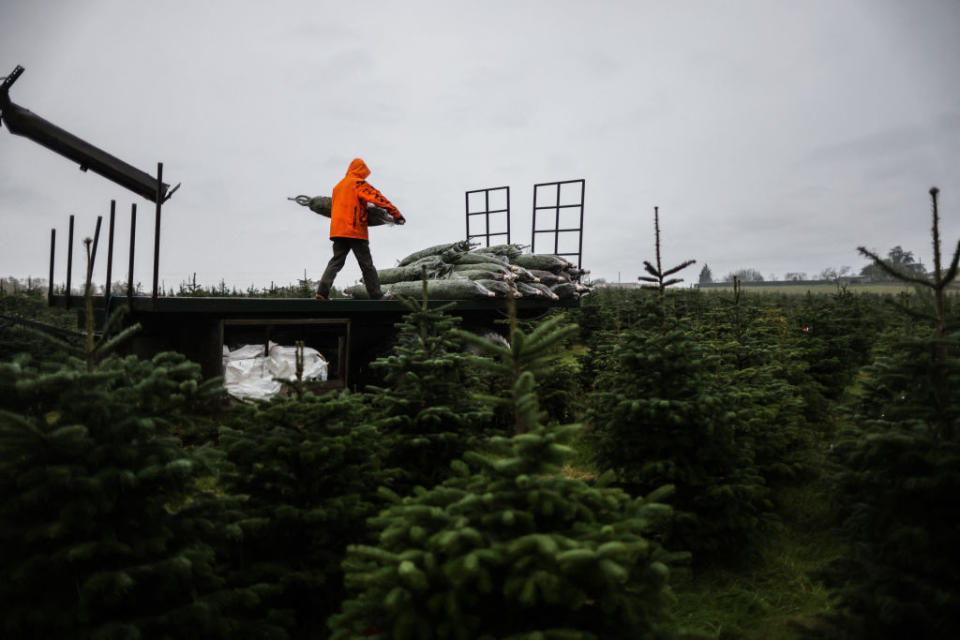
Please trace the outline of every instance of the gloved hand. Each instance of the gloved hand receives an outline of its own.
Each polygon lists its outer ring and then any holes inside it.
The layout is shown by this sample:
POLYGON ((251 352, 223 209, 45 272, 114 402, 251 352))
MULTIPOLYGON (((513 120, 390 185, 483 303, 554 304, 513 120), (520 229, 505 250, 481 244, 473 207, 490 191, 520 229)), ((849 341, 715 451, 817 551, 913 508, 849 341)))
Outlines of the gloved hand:
POLYGON ((396 224, 398 225, 402 225, 406 222, 405 218, 402 215, 397 218, 396 219, 396 224))

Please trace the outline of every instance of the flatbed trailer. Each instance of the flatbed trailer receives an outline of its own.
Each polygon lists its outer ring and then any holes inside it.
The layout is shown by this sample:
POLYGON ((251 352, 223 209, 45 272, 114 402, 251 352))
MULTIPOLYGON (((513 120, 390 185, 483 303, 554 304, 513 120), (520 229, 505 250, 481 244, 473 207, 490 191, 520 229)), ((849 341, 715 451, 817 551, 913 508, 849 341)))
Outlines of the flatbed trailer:
MULTIPOLYGON (((177 351, 200 365, 204 377, 223 375, 223 349, 248 344, 264 344, 271 342, 291 347, 297 340, 319 351, 329 362, 328 388, 347 388, 360 385, 368 379, 370 362, 383 354, 397 333, 395 326, 409 310, 401 301, 334 299, 323 301, 305 298, 227 297, 203 297, 93 296, 95 324, 101 327, 108 313, 126 305, 130 308, 124 323, 127 327, 138 322, 142 328, 125 347, 126 352, 147 358, 164 351, 177 351)), ((503 299, 485 300, 429 300, 431 309, 450 304, 450 313, 462 318, 461 328, 475 331, 504 331, 508 302, 503 299)), ((553 310, 578 307, 578 300, 537 300, 521 298, 515 301, 518 317, 528 319, 539 317, 553 310)), ((84 301, 82 296, 54 295, 50 299, 51 306, 78 309, 78 322, 83 326, 84 301)))

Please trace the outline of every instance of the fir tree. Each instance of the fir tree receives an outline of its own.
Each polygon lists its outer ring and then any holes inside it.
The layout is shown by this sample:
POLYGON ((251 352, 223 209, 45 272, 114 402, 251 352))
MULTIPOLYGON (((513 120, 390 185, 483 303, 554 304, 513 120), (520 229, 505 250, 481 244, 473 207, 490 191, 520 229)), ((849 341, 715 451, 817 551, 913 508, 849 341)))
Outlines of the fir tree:
POLYGON ((919 325, 895 345, 897 349, 881 357, 866 369, 855 417, 859 428, 847 433, 834 452, 842 466, 837 483, 839 505, 845 510, 844 530, 850 550, 824 572, 827 583, 834 588, 840 612, 833 618, 844 638, 943 638, 960 636, 960 551, 956 545, 960 513, 960 444, 956 425, 960 414, 960 343, 944 289, 956 276, 960 250, 959 243, 948 268, 943 271, 941 260, 936 188, 930 190, 933 203, 933 235, 935 271, 931 281, 900 272, 873 256, 876 265, 893 276, 934 291, 933 313, 926 319, 914 309, 904 309, 919 325))
POLYGON ((737 394, 717 383, 715 360, 679 321, 654 313, 646 326, 626 331, 613 353, 615 361, 597 377, 590 418, 596 430, 598 468, 614 472, 622 486, 635 495, 643 495, 665 483, 677 486, 672 503, 678 512, 665 538, 669 546, 692 551, 697 562, 740 557, 752 537, 760 531, 770 512, 767 487, 755 466, 749 443, 739 436, 743 426, 738 413, 737 394))
MULTIPOLYGON (((566 330, 566 324, 577 324, 572 321, 568 312, 555 311, 550 315, 564 315, 559 326, 564 328, 564 335, 557 343, 555 355, 550 358, 550 366, 543 369, 536 377, 537 384, 536 391, 546 415, 547 424, 560 424, 572 422, 581 419, 586 407, 586 399, 584 391, 583 372, 585 348, 579 344, 579 330, 566 330)), ((537 327, 535 322, 521 323, 525 334, 533 331, 537 327)), ((495 379, 502 379, 498 374, 495 379)))
POLYGON ((578 333, 578 326, 569 322, 564 314, 554 315, 541 322, 529 333, 524 332, 517 321, 514 298, 508 297, 508 309, 510 320, 509 338, 506 346, 466 332, 458 332, 462 339, 477 346, 488 354, 490 358, 478 360, 478 364, 489 370, 506 383, 509 395, 498 396, 475 394, 475 398, 495 406, 507 407, 513 415, 513 429, 515 434, 525 433, 528 427, 545 419, 546 414, 531 415, 525 402, 537 397, 531 394, 533 381, 538 377, 547 375, 558 360, 570 354, 570 350, 563 347, 564 342, 578 333))
POLYGON ((751 451, 753 462, 768 485, 792 480, 802 473, 811 471, 810 458, 815 428, 807 421, 804 388, 814 386, 784 311, 770 299, 746 295, 736 279, 732 298, 717 296, 717 305, 709 314, 709 321, 699 329, 706 343, 717 357, 716 382, 731 395, 738 415, 737 440, 751 451))
MULTIPOLYGON (((236 407, 228 417, 230 426, 221 428, 220 445, 232 466, 223 483, 229 492, 245 496, 240 524, 244 537, 231 548, 229 582, 235 586, 259 585, 258 599, 238 615, 261 622, 282 638, 325 638, 326 620, 343 598, 343 576, 340 566, 348 543, 363 542, 364 521, 384 505, 376 493, 378 486, 393 484, 397 472, 381 466, 388 445, 367 419, 368 410, 361 395, 345 393, 316 396, 308 392, 298 398, 278 398, 268 403, 236 407)), ((265 637, 266 630, 252 625, 248 633, 236 637, 265 637)))
POLYGON ((354 596, 344 602, 342 612, 330 621, 334 639, 376 637, 394 639, 503 638, 532 640, 536 638, 666 638, 674 634, 666 612, 669 555, 645 536, 668 508, 657 503, 658 494, 636 500, 614 487, 592 486, 559 473, 559 465, 571 450, 563 444, 579 426, 549 429, 542 425, 532 370, 545 366, 544 354, 553 351, 564 333, 555 320, 539 333, 526 334, 513 325, 509 349, 494 345, 486 348, 514 383, 510 400, 517 436, 493 438, 484 452, 471 452, 453 464, 455 474, 431 490, 419 489, 370 521, 379 538, 376 546, 351 546, 345 565, 347 586, 354 596))
POLYGON ((489 406, 477 402, 464 390, 469 388, 477 358, 462 351, 463 340, 456 328, 459 319, 446 313, 451 305, 429 306, 425 279, 421 301, 401 300, 409 311, 397 325, 399 336, 391 354, 372 363, 372 367, 381 371, 387 384, 383 387, 369 386, 367 390, 371 397, 371 403, 378 415, 379 428, 391 437, 390 465, 407 469, 409 485, 431 486, 447 475, 449 462, 463 454, 467 447, 474 445, 493 417, 489 406))
POLYGON ((713 281, 712 276, 712 272, 707 264, 704 264, 699 275, 699 279, 698 280, 699 284, 711 284, 713 281))
POLYGON ((232 629, 230 620, 218 612, 244 594, 224 589, 216 568, 216 546, 225 536, 240 534, 227 517, 231 501, 201 488, 216 472, 216 458, 210 449, 185 450, 171 434, 173 427, 188 420, 192 405, 220 392, 216 383, 201 383, 199 367, 174 354, 161 354, 150 360, 107 358, 89 372, 85 363, 73 361, 52 372, 40 372, 23 357, 0 365, 0 570, 5 577, 0 583, 3 637, 96 638, 227 637, 232 629))
POLYGON ((661 256, 661 249, 659 219, 658 207, 655 207, 655 242, 656 264, 655 268, 649 261, 644 261, 644 266, 649 276, 640 276, 638 279, 645 282, 654 283, 643 286, 656 288, 662 301, 666 287, 682 282, 683 278, 677 278, 671 277, 675 274, 696 262, 695 260, 687 260, 669 269, 664 269, 662 265, 661 256))

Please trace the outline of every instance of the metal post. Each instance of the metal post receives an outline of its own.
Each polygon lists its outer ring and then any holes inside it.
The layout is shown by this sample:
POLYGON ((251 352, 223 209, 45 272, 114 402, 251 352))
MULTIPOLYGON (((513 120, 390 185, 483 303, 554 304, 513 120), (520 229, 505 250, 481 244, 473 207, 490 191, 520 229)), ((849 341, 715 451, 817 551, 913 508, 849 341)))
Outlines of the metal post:
POLYGON ((490 245, 490 222, 489 195, 490 191, 486 190, 484 193, 485 201, 485 222, 486 246, 489 247, 490 245))
MULTIPOLYGON (((579 234, 578 257, 578 264, 576 265, 578 269, 583 269, 582 253, 584 221, 585 199, 585 181, 581 181, 580 215, 579 234)), ((578 276, 578 281, 581 279, 578 276)))
POLYGON ((111 291, 112 266, 114 245, 115 214, 116 206, 116 201, 111 199, 110 210, 110 216, 108 236, 108 250, 106 276, 106 284, 104 292, 105 299, 109 298, 111 291))
POLYGON ((134 202, 131 209, 131 221, 130 234, 129 257, 128 284, 127 292, 128 302, 132 307, 132 300, 134 293, 134 265, 136 228, 137 206, 134 202))
POLYGON ((535 183, 533 191, 533 204, 531 241, 530 248, 531 253, 536 253, 536 248, 535 241, 537 229, 536 222, 537 222, 538 200, 538 187, 535 183))
POLYGON ((74 216, 72 213, 69 218, 68 243, 67 273, 66 290, 66 308, 71 308, 71 294, 72 272, 72 259, 73 249, 74 227, 74 216))
POLYGON ((506 189, 506 197, 507 231, 507 244, 511 243, 510 215, 510 190, 509 185, 506 189))
POLYGON ((54 291, 54 263, 56 239, 56 232, 55 228, 51 228, 50 255, 49 273, 48 290, 48 305, 52 304, 52 300, 54 291))
POLYGON ((555 229, 558 231, 555 234, 555 246, 554 255, 559 253, 560 206, 561 202, 561 183, 558 182, 556 186, 556 205, 557 207, 555 213, 556 216, 555 221, 555 229))
POLYGON ((153 273, 153 284, 152 295, 154 302, 157 298, 158 292, 159 248, 160 244, 161 212, 163 199, 162 192, 163 163, 158 163, 157 174, 155 226, 154 256, 153 273))
POLYGON ((92 275, 94 268, 98 245, 99 235, 102 223, 102 216, 98 216, 96 225, 91 254, 90 259, 89 270, 91 278, 91 284, 92 282, 92 275))

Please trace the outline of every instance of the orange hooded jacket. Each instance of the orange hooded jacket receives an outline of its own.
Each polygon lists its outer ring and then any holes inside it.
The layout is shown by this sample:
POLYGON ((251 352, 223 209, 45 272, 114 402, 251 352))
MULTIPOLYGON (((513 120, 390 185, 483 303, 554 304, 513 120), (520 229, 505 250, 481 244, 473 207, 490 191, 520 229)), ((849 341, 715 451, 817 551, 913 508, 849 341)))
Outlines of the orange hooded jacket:
POLYGON ((350 164, 346 175, 334 188, 332 193, 330 238, 348 238, 368 240, 367 215, 367 205, 371 204, 387 210, 395 219, 402 217, 398 209, 375 188, 364 180, 371 172, 362 159, 356 157, 350 164))

